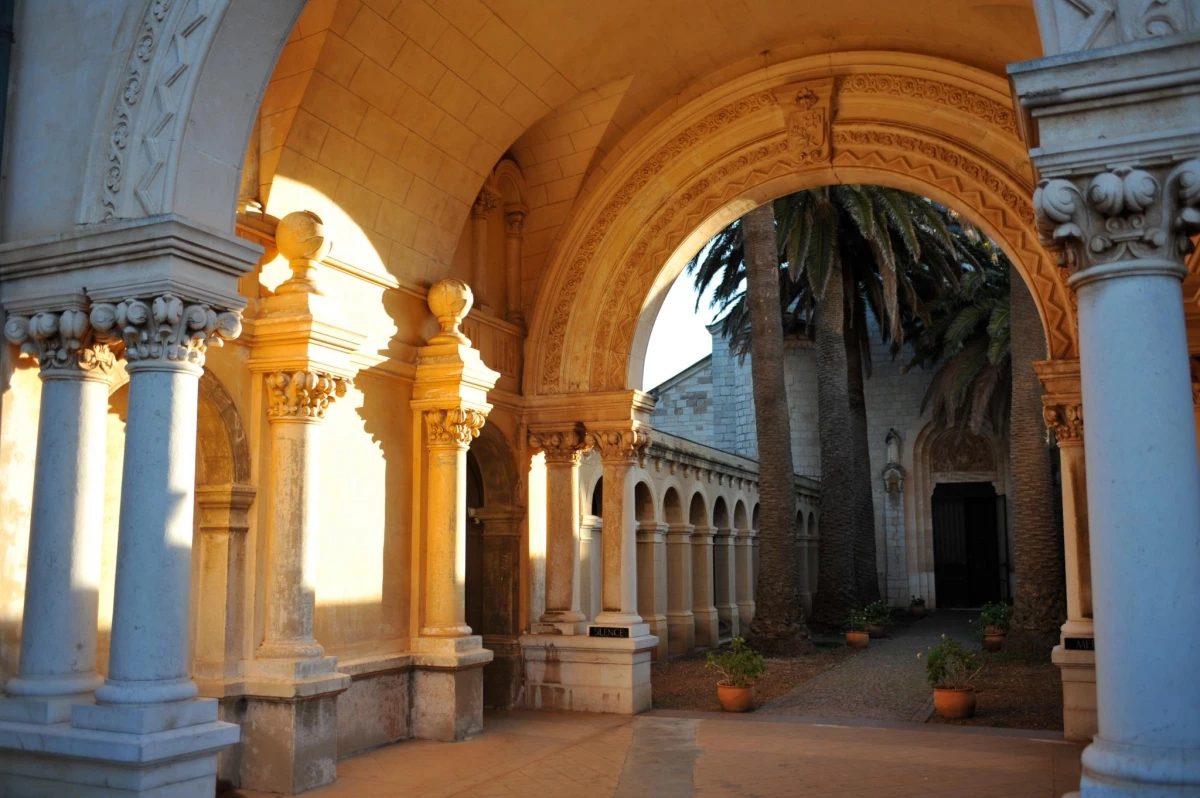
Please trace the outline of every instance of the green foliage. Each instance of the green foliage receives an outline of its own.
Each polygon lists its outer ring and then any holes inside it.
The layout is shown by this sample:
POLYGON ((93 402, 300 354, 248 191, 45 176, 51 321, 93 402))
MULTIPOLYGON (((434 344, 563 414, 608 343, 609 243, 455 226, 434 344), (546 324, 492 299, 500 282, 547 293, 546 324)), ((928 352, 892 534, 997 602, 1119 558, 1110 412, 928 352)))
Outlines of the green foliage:
POLYGON ((722 675, 721 683, 729 686, 740 687, 750 686, 756 678, 766 672, 764 657, 749 645, 745 639, 739 636, 734 638, 727 649, 708 652, 706 667, 717 671, 722 675))
POLYGON ((924 662, 928 682, 935 688, 950 689, 966 689, 982 667, 982 659, 979 653, 967 651, 955 640, 943 634, 942 642, 930 648, 925 654, 918 653, 917 657, 924 662))
POLYGON ((861 610, 855 610, 849 614, 844 622, 845 631, 866 631, 870 621, 865 613, 861 610))
POLYGON ((889 626, 893 625, 890 608, 882 601, 877 601, 868 605, 864 608, 863 613, 867 618, 869 624, 874 624, 884 626, 889 626))
POLYGON ((923 596, 911 596, 910 606, 919 606, 923 607, 927 604, 923 596))
POLYGON ((1013 612, 1013 606, 1003 603, 989 603, 983 606, 978 621, 978 627, 981 634, 986 634, 1000 632, 1006 633, 1009 629, 1013 612))

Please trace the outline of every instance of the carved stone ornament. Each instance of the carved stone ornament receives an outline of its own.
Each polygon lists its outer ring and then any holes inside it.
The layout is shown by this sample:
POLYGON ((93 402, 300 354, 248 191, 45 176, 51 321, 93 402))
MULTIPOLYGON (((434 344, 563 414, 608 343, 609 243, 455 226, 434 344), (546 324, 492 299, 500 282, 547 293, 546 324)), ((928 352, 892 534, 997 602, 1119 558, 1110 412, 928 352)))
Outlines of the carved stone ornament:
POLYGON ((322 293, 317 286, 315 278, 319 264, 331 251, 332 243, 326 234, 322 219, 314 212, 305 210, 289 213, 280 220, 276 228, 275 243, 279 252, 288 261, 293 275, 276 289, 276 293, 322 293))
POLYGON ((641 451, 649 445, 650 441, 649 431, 642 429, 613 429, 607 430, 588 431, 584 440, 590 448, 594 448, 600 452, 602 462, 615 461, 627 461, 631 464, 636 461, 641 451))
POLYGON ((545 454, 547 463, 578 464, 584 451, 588 448, 583 435, 578 429, 570 428, 559 430, 530 432, 528 438, 530 448, 542 450, 545 454))
POLYGON ((506 233, 508 237, 520 237, 523 235, 524 223, 527 215, 526 211, 518 209, 512 209, 505 212, 506 233))
POLYGON ((429 446, 467 448, 473 439, 478 437, 486 419, 486 414, 480 410, 464 408, 430 410, 425 413, 428 429, 429 446))
POLYGON ((1078 271, 1117 262, 1142 261, 1161 268, 1177 264, 1181 277, 1184 273, 1183 259, 1194 249, 1189 238, 1200 232, 1200 159, 1191 159, 1175 166, 1146 170, 1129 166, 1123 166, 1088 177, 1043 179, 1034 194, 1034 206, 1040 239, 1045 247, 1058 255, 1061 264, 1079 277, 1078 271))
POLYGON ((100 303, 93 306, 90 315, 90 322, 96 333, 108 340, 118 340, 124 343, 126 361, 131 368, 141 363, 157 361, 183 363, 203 368, 207 346, 222 346, 224 341, 236 339, 241 331, 241 317, 238 311, 215 309, 206 304, 190 304, 175 295, 167 293, 148 299, 129 298, 115 304, 100 303))
POLYGON ((991 444, 987 439, 964 430, 951 429, 944 432, 935 440, 931 448, 931 471, 936 472, 988 472, 996 470, 994 454, 991 444))
POLYGON ((477 196, 472 205, 471 211, 471 215, 477 217, 486 217, 496 210, 500 207, 501 199, 500 195, 490 190, 485 188, 477 196))
POLYGON ((1137 3, 1120 0, 1037 0, 1035 5, 1040 26, 1050 30, 1042 33, 1047 56, 1106 47, 1162 36, 1175 35, 1200 28, 1200 18, 1188 8, 1189 0, 1141 0, 1137 3))
POLYGON ((342 397, 353 383, 349 379, 315 371, 278 371, 267 375, 266 380, 269 400, 268 417, 272 419, 291 420, 318 420, 324 418, 326 410, 335 398, 342 397))
POLYGON ((460 326, 474 304, 474 297, 471 288, 462 280, 455 278, 446 278, 431 286, 427 295, 427 304, 441 326, 441 331, 429 339, 430 344, 450 342, 470 346, 470 340, 460 331, 460 326))
POLYGON ((1043 416, 1046 426, 1054 432, 1059 445, 1083 442, 1084 424, 1082 405, 1077 402, 1071 403, 1048 404, 1044 407, 1043 416))
POLYGON ((785 113, 787 138, 794 162, 800 166, 826 162, 830 159, 831 100, 834 86, 830 79, 799 87, 790 86, 781 89, 780 104, 785 113))
POLYGON ((43 374, 75 370, 85 374, 94 373, 107 377, 115 363, 115 358, 107 345, 95 341, 93 331, 86 311, 79 309, 69 309, 57 312, 39 312, 30 317, 9 315, 4 327, 5 338, 10 342, 20 346, 22 351, 37 356, 43 374))

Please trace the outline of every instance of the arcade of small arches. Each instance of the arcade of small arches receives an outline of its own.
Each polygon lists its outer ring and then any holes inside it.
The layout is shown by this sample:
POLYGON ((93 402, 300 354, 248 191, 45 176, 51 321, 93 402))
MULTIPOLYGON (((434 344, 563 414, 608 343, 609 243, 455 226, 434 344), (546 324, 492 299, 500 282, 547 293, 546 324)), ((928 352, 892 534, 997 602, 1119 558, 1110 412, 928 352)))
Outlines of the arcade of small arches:
MULTIPOLYGON (((0 356, 0 778, 15 794, 212 795, 218 784, 293 794, 336 780, 338 758, 407 738, 458 741, 482 731, 484 705, 632 713, 650 706, 649 662, 735 636, 753 619, 759 530, 758 463, 655 431, 641 373, 650 330, 669 286, 712 233, 757 205, 804 187, 876 182, 925 195, 965 215, 1003 248, 1034 295, 1049 347, 1038 370, 1047 424, 1061 448, 1069 639, 1095 639, 1094 648, 1055 650, 1066 693, 1068 735, 1092 740, 1083 757, 1085 798, 1200 789, 1198 649, 1200 472, 1189 356, 1200 356, 1199 269, 1188 239, 1200 232, 1200 132, 1194 120, 1200 15, 1189 0, 1147 4, 1050 0, 966 9, 948 0, 872 4, 872 34, 860 32, 859 11, 830 6, 820 37, 781 0, 749 1, 780 24, 744 27, 700 3, 686 32, 651 5, 592 4, 566 16, 540 3, 321 0, 138 2, 124 8, 46 0, 19 4, 6 116, 0 287, 5 346, 0 356)), ((949 484, 1008 485, 1003 442, 980 439, 970 463, 942 456, 940 431, 921 423, 898 433, 903 443, 885 470, 885 526, 901 530, 902 554, 880 566, 887 593, 935 595, 931 504, 949 484)), ((815 593, 822 510, 819 482, 796 476, 794 553, 806 605, 815 593)))

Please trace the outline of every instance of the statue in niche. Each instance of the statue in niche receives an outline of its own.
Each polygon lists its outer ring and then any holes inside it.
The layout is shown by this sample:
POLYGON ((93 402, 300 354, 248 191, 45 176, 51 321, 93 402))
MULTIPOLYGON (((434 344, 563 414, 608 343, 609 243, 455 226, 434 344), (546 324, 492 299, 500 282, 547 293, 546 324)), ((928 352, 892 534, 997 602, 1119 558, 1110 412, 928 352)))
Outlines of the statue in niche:
POLYGON ((888 494, 898 493, 902 489, 904 474, 904 470, 900 463, 900 448, 901 438, 896 428, 890 428, 885 440, 887 448, 887 462, 882 475, 885 483, 885 489, 888 494))

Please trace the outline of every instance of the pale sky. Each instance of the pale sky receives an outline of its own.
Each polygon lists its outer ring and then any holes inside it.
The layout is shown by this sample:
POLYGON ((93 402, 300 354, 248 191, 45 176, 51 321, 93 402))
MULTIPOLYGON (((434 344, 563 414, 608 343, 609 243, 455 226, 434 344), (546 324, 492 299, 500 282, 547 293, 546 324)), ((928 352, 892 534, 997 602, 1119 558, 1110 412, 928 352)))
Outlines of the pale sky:
POLYGON ((695 311, 696 293, 691 276, 684 272, 670 289, 652 329, 647 351, 643 382, 644 390, 650 390, 711 353, 711 338, 706 328, 716 315, 716 311, 709 308, 710 289, 702 300, 699 313, 695 311))

